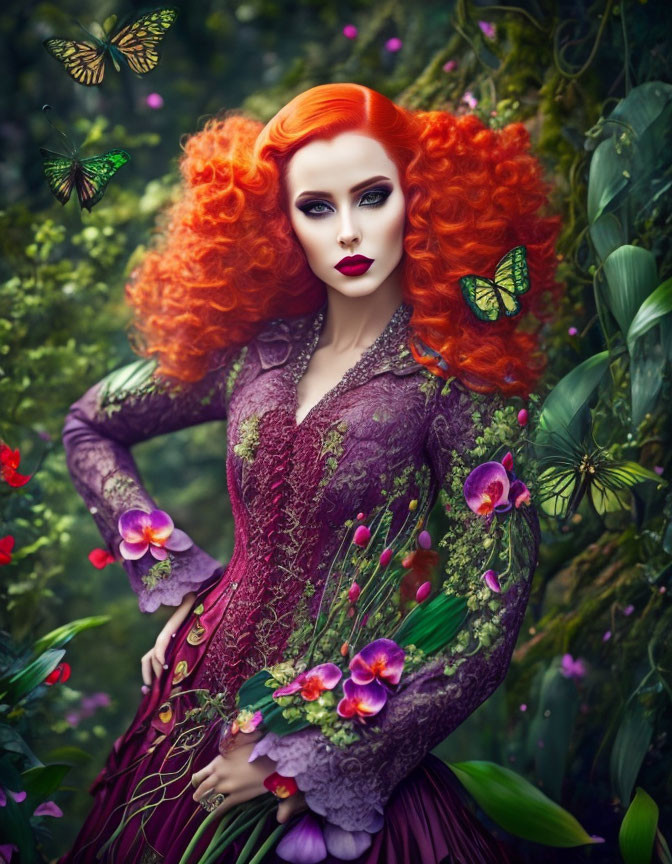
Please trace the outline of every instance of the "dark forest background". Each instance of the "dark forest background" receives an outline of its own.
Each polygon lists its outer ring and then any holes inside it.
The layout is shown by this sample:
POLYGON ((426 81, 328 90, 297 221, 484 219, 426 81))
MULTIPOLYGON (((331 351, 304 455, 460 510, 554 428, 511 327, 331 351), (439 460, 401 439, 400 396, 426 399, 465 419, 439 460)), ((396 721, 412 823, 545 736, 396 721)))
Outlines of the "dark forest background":
MULTIPOLYGON (((569 811, 605 844, 558 850, 506 835, 529 862, 620 862, 618 835, 624 815, 640 788, 653 803, 637 811, 654 849, 636 860, 672 862, 665 839, 671 840, 672 549, 670 477, 670 278, 672 46, 666 0, 524 1, 510 7, 474 1, 210 0, 177 4, 180 16, 163 41, 159 68, 142 77, 108 68, 102 87, 83 88, 70 79, 40 43, 51 36, 82 38, 77 25, 154 7, 103 0, 49 2, 7 2, 0 13, 1 146, 0 185, 0 439, 21 451, 21 470, 36 476, 22 489, 0 488, 0 535, 16 538, 11 562, 0 566, 0 627, 4 660, 0 671, 28 656, 36 639, 66 622, 101 614, 109 620, 79 634, 66 646, 71 678, 0 708, 0 780, 37 761, 72 765, 68 775, 43 787, 65 815, 33 819, 38 861, 52 859, 67 849, 90 806, 86 791, 110 748, 134 715, 141 690, 140 657, 149 649, 171 610, 143 616, 119 564, 96 570, 86 557, 101 541, 67 474, 59 435, 68 406, 104 374, 130 361, 123 281, 149 244, 157 216, 175 193, 180 140, 219 112, 240 107, 264 122, 293 96, 315 84, 351 80, 375 88, 408 107, 473 111, 491 126, 524 121, 553 187, 552 208, 564 216, 557 261, 565 297, 543 333, 550 364, 540 399, 585 361, 607 350, 606 373, 583 393, 590 431, 608 458, 632 460, 655 472, 661 481, 636 484, 623 508, 598 516, 584 503, 569 520, 543 516, 543 548, 529 609, 506 683, 438 751, 448 760, 487 759, 513 769, 569 811), (91 213, 55 202, 45 182, 39 148, 62 144, 40 107, 51 104, 51 119, 90 155, 121 147, 132 155, 91 213), (640 338, 628 331, 637 311, 662 286, 647 308, 654 321, 640 338), (582 663, 569 678, 561 660, 566 653, 582 663), (344 36, 345 25, 357 27, 356 39, 344 36)), ((224 562, 231 555, 232 521, 225 489, 225 429, 210 423, 140 445, 133 451, 149 490, 196 542, 224 562)))

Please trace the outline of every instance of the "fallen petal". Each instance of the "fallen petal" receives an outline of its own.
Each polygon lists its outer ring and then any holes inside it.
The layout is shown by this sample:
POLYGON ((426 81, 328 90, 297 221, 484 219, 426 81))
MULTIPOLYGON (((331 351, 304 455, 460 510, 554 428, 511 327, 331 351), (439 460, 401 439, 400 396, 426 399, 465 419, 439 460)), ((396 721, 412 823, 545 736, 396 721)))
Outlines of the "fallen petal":
POLYGON ((317 819, 312 814, 308 813, 291 829, 282 837, 275 850, 276 854, 283 860, 297 864, 316 864, 326 858, 327 852, 323 834, 317 819))
POLYGON ((326 847, 329 854, 340 860, 350 861, 360 856, 372 844, 372 835, 365 831, 355 831, 351 832, 325 821, 323 831, 326 847))

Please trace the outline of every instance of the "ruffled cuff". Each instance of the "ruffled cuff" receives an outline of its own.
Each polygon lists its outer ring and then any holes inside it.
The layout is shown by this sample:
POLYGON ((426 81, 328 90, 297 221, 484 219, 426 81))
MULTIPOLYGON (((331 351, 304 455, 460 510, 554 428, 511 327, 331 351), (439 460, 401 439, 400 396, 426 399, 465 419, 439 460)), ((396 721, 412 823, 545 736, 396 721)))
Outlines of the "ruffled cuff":
POLYGON ((223 565, 200 548, 194 545, 186 551, 169 554, 167 561, 159 562, 150 560, 128 561, 122 559, 122 563, 129 577, 131 588, 138 596, 138 605, 141 612, 151 613, 157 610, 160 605, 179 606, 188 592, 200 592, 208 583, 220 577, 224 569, 223 565))
POLYGON ((277 763, 276 771, 281 775, 294 778, 299 788, 304 794, 307 806, 315 813, 323 816, 330 823, 348 832, 364 831, 375 833, 383 827, 384 804, 392 790, 385 795, 380 787, 377 775, 364 771, 361 760, 349 752, 333 745, 319 730, 306 729, 281 737, 271 732, 258 741, 249 758, 250 763, 259 756, 266 755, 277 763))

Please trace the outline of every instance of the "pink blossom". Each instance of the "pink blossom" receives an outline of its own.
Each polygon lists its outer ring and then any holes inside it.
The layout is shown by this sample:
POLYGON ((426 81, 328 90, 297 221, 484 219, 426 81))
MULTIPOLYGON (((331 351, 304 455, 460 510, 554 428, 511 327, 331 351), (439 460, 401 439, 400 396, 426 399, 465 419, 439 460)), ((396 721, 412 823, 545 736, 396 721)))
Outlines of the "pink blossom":
POLYGON ((521 705, 520 703, 519 710, 522 712, 526 712, 528 707, 527 704, 523 703, 521 705))
POLYGON ((359 512, 356 517, 358 521, 363 521, 366 517, 364 513, 363 512, 359 512))
POLYGON ((495 27, 492 23, 484 21, 479 21, 478 24, 479 27, 484 36, 489 39, 494 39, 496 35, 496 31, 495 27))
POLYGON ((449 60, 442 67, 443 71, 448 73, 454 71, 457 67, 457 61, 453 60, 449 60))
POLYGON ((361 589, 359 585, 354 581, 348 592, 348 598, 351 603, 356 603, 361 593, 361 589))
POLYGON ((343 683, 344 698, 340 700, 337 706, 337 712, 341 717, 348 718, 355 717, 364 719, 378 714, 387 701, 387 692, 384 686, 375 679, 366 684, 359 684, 352 678, 348 678, 343 683))
POLYGON ((346 38, 350 39, 354 39, 358 36, 358 31, 357 26, 350 24, 344 26, 343 30, 343 34, 346 38))
POLYGON ((661 475, 664 473, 664 468, 663 466, 656 465, 653 469, 656 474, 661 475))
POLYGON ((634 612, 635 608, 633 604, 628 604, 623 610, 623 615, 627 617, 628 616, 629 616, 634 612))
POLYGON ((470 90, 468 90, 463 94, 461 102, 463 102, 472 110, 478 105, 478 101, 470 90))
POLYGON ((578 659, 574 660, 571 654, 567 653, 563 655, 560 670, 563 675, 567 678, 578 680, 580 680, 585 676, 586 672, 585 665, 582 660, 578 659))
POLYGON ((521 427, 527 425, 529 417, 527 409, 521 409, 518 413, 517 418, 518 423, 521 427))
POLYGON ((603 642, 606 642, 610 640, 612 635, 611 631, 609 630, 608 630, 604 632, 602 639, 603 642))
POLYGON ((502 459, 501 463, 509 473, 513 471, 513 457, 511 451, 508 451, 502 459))
POLYGON ((185 551, 193 546, 193 542, 184 531, 174 528, 174 524, 168 513, 159 509, 148 512, 135 508, 123 512, 118 521, 118 529, 122 539, 118 549, 125 560, 136 560, 142 558, 148 550, 155 559, 161 561, 168 557, 168 551, 185 551))
POLYGON ((425 549, 430 549, 432 541, 430 533, 426 530, 422 530, 418 536, 418 544, 420 548, 425 549))
POLYGON ((381 554, 379 560, 381 568, 388 565, 393 555, 393 551, 391 547, 387 547, 381 554))
POLYGON ((576 327, 572 326, 568 328, 568 335, 572 336, 576 336, 578 334, 578 330, 576 327))
POLYGON ((397 37, 392 37, 385 42, 385 47, 388 52, 395 53, 402 49, 402 40, 397 37))
POLYGON ((148 94, 145 100, 146 105, 150 108, 154 110, 160 109, 163 107, 164 103, 163 97, 159 93, 153 92, 148 94))

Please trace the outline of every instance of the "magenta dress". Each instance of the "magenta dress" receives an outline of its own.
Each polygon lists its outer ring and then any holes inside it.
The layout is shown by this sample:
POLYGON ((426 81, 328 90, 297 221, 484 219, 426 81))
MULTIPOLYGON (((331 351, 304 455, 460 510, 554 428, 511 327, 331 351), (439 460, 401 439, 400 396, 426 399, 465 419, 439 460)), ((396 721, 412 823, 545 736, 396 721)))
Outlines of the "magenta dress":
MULTIPOLYGON (((498 595, 483 586, 485 521, 467 508, 461 491, 465 476, 477 463, 502 457, 516 434, 516 410, 499 395, 480 396, 454 379, 447 382, 427 371, 410 353, 412 307, 401 303, 379 337, 297 426, 297 386, 320 337, 326 314, 326 302, 312 314, 270 321, 247 346, 223 353, 201 383, 170 388, 152 378, 143 362, 91 388, 70 410, 63 434, 71 474, 111 552, 119 554, 118 517, 128 508, 171 510, 167 502, 154 503, 143 487, 128 448, 136 442, 205 421, 226 420, 228 488, 235 522, 235 543, 231 560, 224 566, 195 546, 158 565, 149 557, 125 565, 142 611, 153 612, 161 604, 178 605, 189 590, 198 593, 193 608, 168 648, 166 669, 141 701, 131 726, 117 741, 91 788, 94 804, 73 847, 59 863, 109 862, 177 864, 206 812, 192 798, 191 775, 217 756, 222 721, 186 713, 200 707, 192 691, 200 687, 219 694, 229 710, 241 683, 261 668, 281 661, 291 638, 317 611, 322 581, 352 519, 387 502, 395 513, 391 531, 400 528, 414 498, 419 519, 441 498, 451 524, 443 586, 469 597, 469 618, 451 648, 402 678, 395 693, 358 741, 344 748, 333 745, 316 726, 280 738, 269 732, 255 748, 276 760, 278 773, 294 777, 311 811, 344 830, 372 833, 372 845, 356 859, 359 864, 407 864, 439 862, 482 864, 514 860, 471 811, 468 798, 448 767, 430 752, 492 693, 504 678, 524 613, 539 546, 538 518, 532 505, 515 511, 519 524, 507 586, 498 595), (115 836, 123 814, 127 824, 115 836)), ((247 834, 243 835, 220 862, 234 862, 247 834)), ((278 826, 270 816, 261 838, 278 826)), ((204 852, 211 835, 207 833, 195 852, 204 852)), ((273 851, 263 860, 281 861, 273 851)), ((328 855, 327 864, 342 860, 328 855)))

